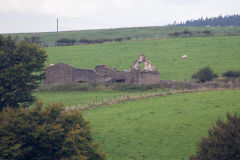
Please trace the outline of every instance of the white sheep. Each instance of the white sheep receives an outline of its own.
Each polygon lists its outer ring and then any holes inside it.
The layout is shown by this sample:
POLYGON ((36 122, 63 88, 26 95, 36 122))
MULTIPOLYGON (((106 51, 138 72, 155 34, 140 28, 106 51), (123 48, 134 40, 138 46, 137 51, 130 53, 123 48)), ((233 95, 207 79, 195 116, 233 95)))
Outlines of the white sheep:
POLYGON ((187 57, 187 55, 185 55, 181 56, 182 59, 186 59, 187 57))

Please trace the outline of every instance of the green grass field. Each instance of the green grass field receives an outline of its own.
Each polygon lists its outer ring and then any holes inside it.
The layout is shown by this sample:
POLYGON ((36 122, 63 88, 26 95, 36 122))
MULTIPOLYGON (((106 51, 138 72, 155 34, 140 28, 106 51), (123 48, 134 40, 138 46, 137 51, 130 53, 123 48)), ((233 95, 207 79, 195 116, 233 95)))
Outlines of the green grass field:
POLYGON ((37 97, 38 100, 43 102, 45 105, 50 104, 56 102, 60 102, 64 104, 64 106, 68 106, 85 105, 93 101, 95 102, 100 101, 104 98, 104 100, 111 98, 122 96, 124 95, 124 92, 110 91, 103 91, 105 92, 97 91, 71 91, 67 92, 38 92, 34 93, 34 96, 37 97))
POLYGON ((219 74, 231 69, 239 69, 240 51, 240 36, 220 36, 218 37, 206 37, 184 38, 177 38, 154 40, 129 41, 118 43, 115 42, 102 44, 56 47, 50 47, 46 48, 49 58, 47 65, 63 62, 79 68, 87 68, 94 69, 95 66, 99 64, 106 64, 120 70, 126 70, 130 68, 133 63, 141 53, 145 54, 159 70, 161 79, 180 80, 189 79, 193 73, 209 64, 213 70, 219 74), (188 59, 181 59, 181 55, 187 55, 188 59))
MULTIPOLYGON (((95 141, 101 143, 105 152, 109 153, 109 160, 115 160, 141 159, 148 160, 180 160, 188 159, 189 155, 194 153, 196 149, 196 143, 200 140, 202 136, 207 135, 207 130, 216 122, 217 118, 225 118, 226 112, 235 112, 240 113, 240 90, 229 90, 225 91, 216 91, 192 93, 166 96, 127 102, 85 111, 83 116, 90 121, 95 141)), ((240 50, 240 36, 218 36, 214 37, 197 37, 175 38, 152 40, 138 40, 126 41, 119 43, 114 42, 101 44, 72 46, 64 47, 49 47, 45 49, 50 57, 46 65, 59 63, 63 62, 78 68, 88 68, 92 69, 99 64, 106 64, 120 70, 126 70, 130 68, 133 63, 141 53, 145 54, 159 70, 161 79, 180 80, 190 79, 191 75, 199 69, 208 65, 219 74, 231 69, 239 70, 240 50), (181 55, 188 55, 188 59, 181 59, 181 55)), ((101 91, 82 91, 48 92, 37 92, 33 94, 45 104, 52 103, 58 101, 62 102, 65 106, 84 105, 92 101, 117 97, 125 94, 126 92, 113 91, 109 90, 103 90, 101 91)), ((115 33, 110 34, 103 31, 101 34, 116 36, 115 33)))
MULTIPOLYGON (((59 39, 64 38, 74 39, 77 40, 85 38, 86 39, 93 39, 110 38, 115 39, 113 38, 119 37, 123 38, 130 37, 133 39, 159 38, 162 38, 169 37, 169 34, 176 32, 181 32, 187 29, 188 30, 194 33, 194 37, 198 30, 199 31, 210 30, 212 34, 216 35, 231 34, 240 34, 240 27, 178 27, 172 27, 164 26, 166 27, 157 26, 155 27, 145 27, 125 28, 109 29, 89 30, 69 31, 59 32, 59 39)), ((18 35, 20 40, 25 38, 23 37, 39 36, 41 41, 43 41, 50 46, 53 45, 57 38, 56 32, 46 32, 44 33, 24 33, 12 34, 13 36, 18 35)))
POLYGON ((218 91, 191 93, 178 95, 174 95, 134 101, 108 106, 86 111, 84 113, 85 118, 89 120, 93 131, 95 141, 101 143, 104 151, 108 153, 110 160, 143 160, 186 160, 190 154, 194 153, 196 148, 196 144, 201 138, 203 136, 207 135, 208 128, 215 124, 217 118, 226 118, 226 112, 234 113, 235 112, 240 113, 240 90, 229 90, 227 91, 218 91))
POLYGON ((44 105, 50 104, 56 102, 60 102, 65 106, 77 106, 79 107, 88 105, 90 103, 101 103, 102 101, 107 102, 105 101, 110 101, 118 99, 120 99, 127 96, 127 95, 133 97, 138 97, 144 95, 154 95, 157 93, 166 93, 166 89, 161 89, 159 88, 156 93, 156 89, 151 90, 151 89, 143 91, 139 90, 126 91, 122 91, 107 89, 103 88, 105 89, 100 90, 90 91, 70 91, 72 90, 66 91, 48 91, 34 92, 34 96, 36 97, 38 101, 40 101, 44 103, 44 105))

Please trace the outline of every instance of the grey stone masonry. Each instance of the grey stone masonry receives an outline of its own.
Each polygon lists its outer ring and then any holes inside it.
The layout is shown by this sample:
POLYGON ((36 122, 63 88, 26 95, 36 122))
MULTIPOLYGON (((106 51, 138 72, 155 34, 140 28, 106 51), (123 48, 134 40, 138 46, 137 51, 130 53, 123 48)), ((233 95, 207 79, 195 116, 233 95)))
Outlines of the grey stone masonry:
POLYGON ((128 71, 119 71, 112 67, 105 65, 97 65, 94 70, 86 69, 81 69, 75 68, 67 64, 61 63, 56 64, 48 66, 46 69, 45 74, 46 72, 46 77, 44 81, 43 82, 44 85, 56 84, 61 83, 117 83, 140 84, 158 84, 160 81, 160 75, 158 71, 147 58, 146 56, 142 54, 139 57, 128 71), (140 71, 140 64, 144 62, 144 69, 140 71))

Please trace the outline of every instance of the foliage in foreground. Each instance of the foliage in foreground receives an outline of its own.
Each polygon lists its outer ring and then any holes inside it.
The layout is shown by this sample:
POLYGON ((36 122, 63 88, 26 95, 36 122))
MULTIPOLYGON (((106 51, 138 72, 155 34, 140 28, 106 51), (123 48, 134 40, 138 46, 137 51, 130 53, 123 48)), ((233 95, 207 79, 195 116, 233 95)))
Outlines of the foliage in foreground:
POLYGON ((83 119, 81 112, 77 111, 70 113, 63 113, 64 109, 61 104, 56 103, 56 104, 49 105, 43 108, 43 104, 39 103, 30 109, 21 108, 12 108, 8 107, 4 108, 2 112, 0 112, 0 159, 12 159, 16 160, 33 159, 61 159, 97 160, 105 159, 105 154, 98 148, 99 144, 92 143, 92 137, 88 122, 83 119))
POLYGON ((206 137, 202 138, 201 142, 198 144, 199 148, 196 155, 190 157, 190 160, 239 160, 240 158, 240 116, 236 115, 232 116, 229 114, 227 114, 227 122, 220 120, 217 121, 215 126, 208 131, 208 137, 206 137))
POLYGON ((46 61, 47 57, 46 53, 44 49, 40 48, 35 44, 25 42, 21 42, 16 44, 15 40, 10 37, 6 37, 0 36, 0 111, 4 107, 9 106, 18 107, 20 103, 27 105, 33 103, 34 99, 32 95, 33 90, 37 88, 39 84, 44 77, 43 69, 46 61))
POLYGON ((192 75, 192 78, 198 82, 199 82, 203 83, 207 81, 211 81, 213 79, 218 77, 218 75, 212 71, 212 69, 208 66, 205 67, 201 69, 197 72, 192 75))

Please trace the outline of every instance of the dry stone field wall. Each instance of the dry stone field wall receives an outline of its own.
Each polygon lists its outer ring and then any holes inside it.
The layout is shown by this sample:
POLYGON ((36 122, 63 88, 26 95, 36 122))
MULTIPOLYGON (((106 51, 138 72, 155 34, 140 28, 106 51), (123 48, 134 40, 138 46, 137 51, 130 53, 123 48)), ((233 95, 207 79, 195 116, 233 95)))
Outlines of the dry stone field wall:
POLYGON ((240 79, 233 79, 226 82, 208 82, 204 83, 188 82, 179 81, 169 80, 160 80, 160 82, 156 85, 160 88, 177 89, 201 89, 206 88, 210 89, 227 88, 239 88, 240 86, 240 79))

